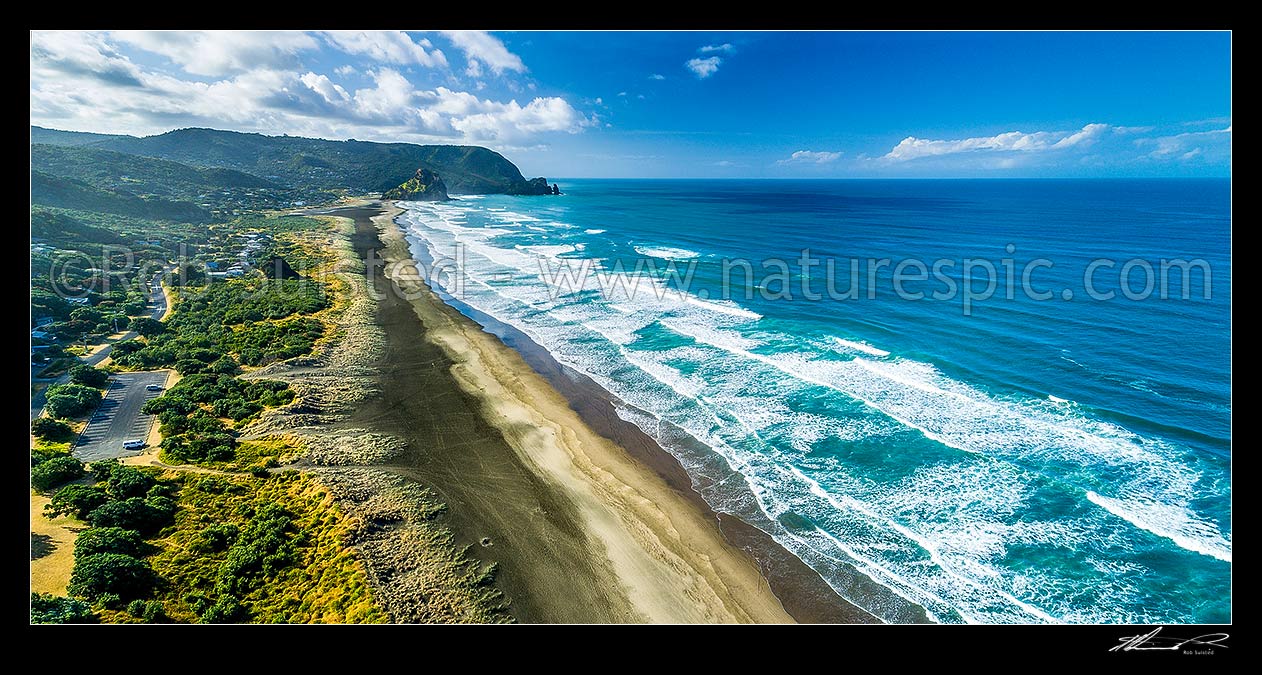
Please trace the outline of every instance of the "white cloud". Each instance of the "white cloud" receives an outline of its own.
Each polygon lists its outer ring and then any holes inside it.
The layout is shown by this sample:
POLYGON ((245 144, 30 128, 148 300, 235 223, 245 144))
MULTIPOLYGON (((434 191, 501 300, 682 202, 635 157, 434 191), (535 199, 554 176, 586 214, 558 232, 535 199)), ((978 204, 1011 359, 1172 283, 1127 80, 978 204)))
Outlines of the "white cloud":
POLYGON ((663 75, 654 73, 648 76, 648 79, 653 80, 661 81, 667 78, 663 75))
POLYGON ((1151 138, 1136 139, 1135 145, 1141 149, 1154 148, 1145 155, 1146 159, 1165 160, 1180 159, 1184 161, 1190 160, 1202 155, 1209 151, 1230 151, 1232 132, 1230 123, 1226 128, 1195 132, 1189 132, 1151 138))
POLYGON ((733 45, 729 43, 724 43, 719 45, 708 45, 698 48, 699 53, 732 53, 735 49, 733 45))
POLYGON ((336 103, 349 101, 351 97, 343 87, 334 83, 325 75, 307 72, 298 79, 312 91, 321 95, 328 103, 336 103))
POLYGON ((986 137, 975 137, 957 140, 938 140, 922 139, 910 136, 904 139, 885 155, 884 159, 892 161, 907 161, 927 157, 988 151, 1041 152, 1091 145, 1110 131, 1109 124, 1089 124, 1075 132, 1053 132, 1041 131, 1030 133, 1014 131, 986 137))
POLYGON ((458 48, 465 54, 466 58, 471 64, 476 61, 487 66, 497 75, 506 71, 523 72, 527 70, 520 57, 509 51, 501 40, 484 31, 441 31, 458 48))
POLYGON ((293 66, 297 63, 297 53, 318 48, 317 41, 305 33, 290 31, 115 31, 109 34, 111 39, 166 57, 191 74, 214 77, 263 68, 277 68, 293 66))
POLYGON ((622 91, 617 94, 618 97, 626 97, 629 93, 625 91, 622 91))
POLYGON ((399 65, 408 65, 415 64, 428 67, 438 67, 447 65, 446 57, 441 50, 433 49, 428 40, 415 41, 404 31, 362 31, 340 30, 338 31, 323 31, 322 36, 332 46, 348 54, 365 56, 377 62, 399 65))
MULTIPOLYGON (((65 129, 118 133, 151 134, 191 125, 268 133, 390 141, 441 142, 484 142, 497 147, 522 147, 541 142, 540 133, 577 133, 600 122, 595 116, 587 118, 561 97, 535 97, 526 101, 498 101, 443 87, 419 89, 399 70, 386 65, 366 72, 370 85, 351 91, 317 70, 303 68, 261 67, 205 81, 133 62, 108 33, 34 33, 31 38, 30 122, 65 129)), ((425 50, 423 42, 411 43, 425 50)))
POLYGON ((692 58, 685 63, 685 67, 692 71, 698 78, 704 79, 714 74, 718 69, 723 60, 720 57, 714 56, 706 58, 692 58))
POLYGON ((353 66, 349 64, 346 64, 335 69, 334 72, 339 75, 345 77, 358 73, 358 70, 353 66))
POLYGON ((835 162, 842 157, 843 153, 839 151, 834 152, 830 151, 821 151, 799 150, 792 153, 789 158, 776 161, 776 165, 805 164, 827 164, 835 162))

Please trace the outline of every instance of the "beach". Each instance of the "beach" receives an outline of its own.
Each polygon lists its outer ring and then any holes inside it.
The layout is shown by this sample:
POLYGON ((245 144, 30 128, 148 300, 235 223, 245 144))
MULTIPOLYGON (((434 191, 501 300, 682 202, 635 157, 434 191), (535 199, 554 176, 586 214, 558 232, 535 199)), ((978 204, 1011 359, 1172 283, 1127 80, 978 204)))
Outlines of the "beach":
POLYGON ((435 492, 448 507, 443 517, 459 543, 473 546, 470 555, 497 566, 496 585, 505 593, 512 616, 522 622, 768 623, 862 619, 802 564, 789 581, 783 573, 770 575, 790 603, 782 603, 748 551, 767 547, 755 529, 717 518, 688 487, 687 476, 660 447, 654 455, 641 445, 635 455, 597 430, 517 352, 436 297, 418 277, 403 235, 393 221, 398 210, 388 207, 344 209, 335 214, 355 219, 354 249, 358 255, 378 254, 369 274, 377 292, 377 319, 385 341, 377 381, 378 394, 357 405, 347 424, 406 439, 406 448, 383 468, 416 481, 435 492))

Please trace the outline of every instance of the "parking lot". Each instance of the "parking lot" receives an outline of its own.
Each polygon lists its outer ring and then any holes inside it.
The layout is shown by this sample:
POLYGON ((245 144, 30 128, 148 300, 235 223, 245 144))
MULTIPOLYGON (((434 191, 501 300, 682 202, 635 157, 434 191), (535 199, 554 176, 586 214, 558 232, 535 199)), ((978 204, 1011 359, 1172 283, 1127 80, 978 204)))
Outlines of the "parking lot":
POLYGON ((123 443, 129 440, 146 438, 154 421, 154 417, 140 413, 144 403, 151 399, 161 395, 162 391, 147 391, 147 385, 163 386, 167 378, 166 371, 125 373, 116 376, 112 379, 103 401, 91 418, 73 451, 75 456, 86 462, 141 454, 145 449, 123 449, 123 443))

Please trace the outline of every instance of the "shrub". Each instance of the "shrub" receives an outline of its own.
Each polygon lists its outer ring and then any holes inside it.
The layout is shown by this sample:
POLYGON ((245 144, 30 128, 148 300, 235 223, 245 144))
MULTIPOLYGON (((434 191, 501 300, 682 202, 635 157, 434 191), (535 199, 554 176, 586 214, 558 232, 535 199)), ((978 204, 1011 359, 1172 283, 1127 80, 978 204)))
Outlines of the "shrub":
POLYGON ((108 482, 108 488, 111 496, 117 499, 127 499, 133 497, 142 497, 148 494, 149 490, 157 484, 156 479, 148 473, 134 467, 122 465, 112 467, 108 482))
POLYGON ((95 623, 97 618, 92 614, 90 605, 84 601, 72 598, 54 596, 50 594, 31 593, 31 612, 30 621, 34 624, 72 624, 95 623))
POLYGON ((71 382, 98 389, 103 389, 108 385, 109 377, 109 372, 86 364, 79 364, 69 369, 68 372, 71 382))
POLYGON ((72 570, 70 583, 67 588, 71 594, 104 602, 108 599, 102 596, 111 594, 125 600, 144 595, 150 590, 154 582, 154 573, 146 562, 131 556, 117 553, 99 553, 77 558, 72 570))
POLYGON ((33 435, 43 440, 59 442, 63 442, 71 440, 74 436, 72 428, 64 422, 48 417, 39 417, 31 423, 31 430, 33 435))
POLYGON ((94 527, 81 531, 75 539, 74 556, 78 558, 101 553, 114 553, 138 557, 145 545, 139 533, 135 531, 116 527, 94 527))
MULTIPOLYGON (((137 497, 133 497, 122 501, 111 501, 92 511, 86 520, 94 527, 116 527, 138 531, 143 534, 155 532, 169 522, 171 513, 162 508, 156 508, 145 500, 137 497)), ((169 500, 169 498, 157 498, 169 500)))
POLYGON ((79 485, 69 485, 60 489, 53 496, 49 504, 44 507, 45 516, 52 517, 68 514, 73 514, 81 520, 86 520, 89 514, 109 501, 107 493, 102 488, 79 485))
POLYGON ((84 472, 84 464, 75 458, 63 455, 48 460, 33 468, 31 472, 31 485, 41 492, 46 491, 83 476, 84 472))
POLYGON ((203 612, 199 620, 204 623, 233 623, 243 620, 247 615, 246 610, 236 598, 230 595, 223 595, 203 612))
POLYGON ((100 402, 102 395, 98 389, 75 383, 50 386, 46 392, 46 399, 45 408, 49 415, 56 418, 69 418, 79 416, 93 409, 100 402))

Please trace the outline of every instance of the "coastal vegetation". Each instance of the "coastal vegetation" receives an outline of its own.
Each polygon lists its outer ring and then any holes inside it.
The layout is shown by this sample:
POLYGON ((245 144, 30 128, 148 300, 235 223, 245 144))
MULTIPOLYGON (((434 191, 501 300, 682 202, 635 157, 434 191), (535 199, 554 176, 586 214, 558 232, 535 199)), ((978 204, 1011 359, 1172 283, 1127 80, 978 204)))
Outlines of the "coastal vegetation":
POLYGON ((50 516, 70 514, 90 525, 77 534, 67 598, 37 595, 32 597, 32 622, 65 623, 98 620, 105 622, 378 622, 387 618, 374 601, 361 564, 344 543, 352 525, 330 502, 328 493, 309 476, 291 471, 257 477, 245 475, 209 475, 131 467, 109 460, 91 465, 92 485, 72 484, 59 490, 46 510, 50 516))
MULTIPOLYGON (((318 219, 278 214, 275 209, 329 201, 348 191, 383 191, 423 169, 439 172, 462 192, 545 193, 503 157, 484 148, 317 141, 188 129, 148 139, 32 129, 32 359, 38 376, 63 378, 46 387, 46 415, 32 422, 32 509, 68 525, 74 545, 56 594, 32 594, 32 622, 250 622, 509 621, 504 597, 494 586, 495 567, 481 565, 435 518, 446 508, 422 487, 374 472, 337 475, 300 472, 283 467, 308 453, 305 438, 258 423, 266 411, 298 403, 299 390, 272 376, 298 357, 316 358, 346 332, 339 322, 349 306, 351 281, 338 267, 351 252, 345 238, 318 219), (156 466, 135 466, 110 459, 86 466, 69 452, 85 416, 99 404, 111 372, 171 368, 182 377, 143 409, 157 416, 162 437, 156 466), (137 337, 115 342, 103 369, 79 362, 89 345, 130 330, 137 337), (162 321, 149 316, 148 285, 160 271, 172 304, 162 321), (408 579, 400 592, 391 591, 390 575, 408 579), (365 568, 365 550, 372 551, 373 572, 365 568)), ((399 440, 368 433, 359 441, 372 456, 394 453, 399 440)), ((320 446, 325 458, 337 455, 332 440, 320 446)))

